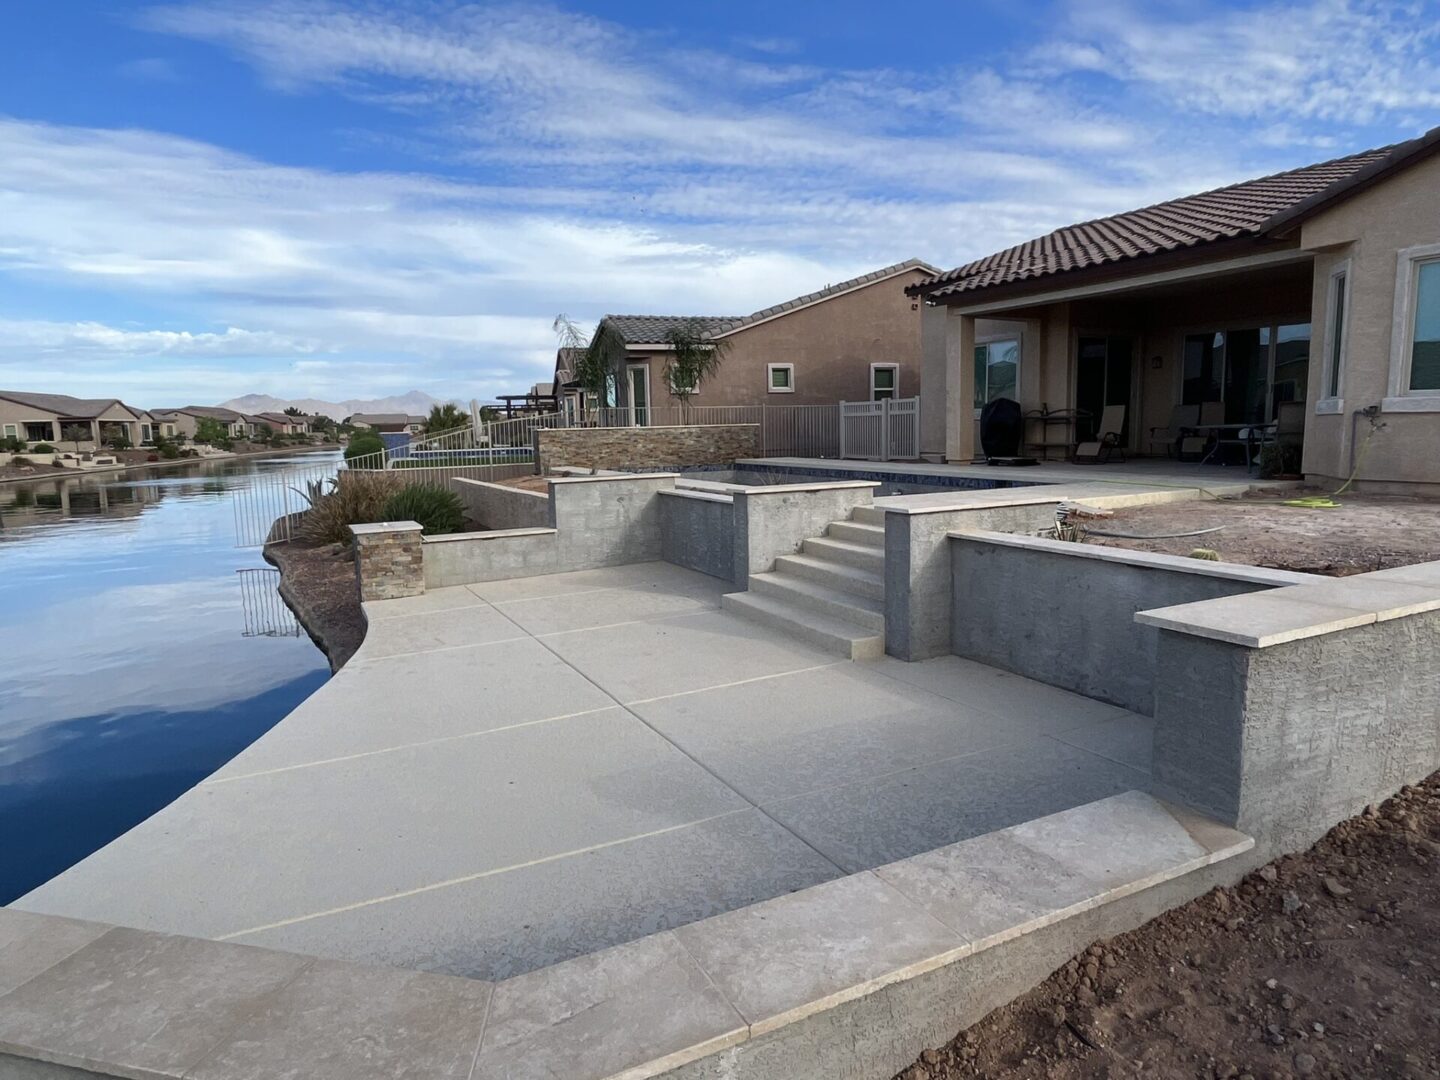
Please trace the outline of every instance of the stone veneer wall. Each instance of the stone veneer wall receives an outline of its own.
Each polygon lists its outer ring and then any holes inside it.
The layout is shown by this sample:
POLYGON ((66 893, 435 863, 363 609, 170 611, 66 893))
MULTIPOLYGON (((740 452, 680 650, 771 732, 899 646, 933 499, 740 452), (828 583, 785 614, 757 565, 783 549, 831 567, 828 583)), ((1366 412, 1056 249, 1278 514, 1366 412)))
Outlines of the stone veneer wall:
POLYGON ((362 601, 392 599, 422 594, 425 590, 422 556, 422 527, 415 521, 350 526, 354 541, 357 580, 362 601))
POLYGON ((536 458, 542 474, 557 466, 574 466, 598 469, 660 471, 710 465, 733 464, 737 459, 758 456, 760 452, 759 425, 753 424, 699 426, 538 429, 535 433, 536 458))

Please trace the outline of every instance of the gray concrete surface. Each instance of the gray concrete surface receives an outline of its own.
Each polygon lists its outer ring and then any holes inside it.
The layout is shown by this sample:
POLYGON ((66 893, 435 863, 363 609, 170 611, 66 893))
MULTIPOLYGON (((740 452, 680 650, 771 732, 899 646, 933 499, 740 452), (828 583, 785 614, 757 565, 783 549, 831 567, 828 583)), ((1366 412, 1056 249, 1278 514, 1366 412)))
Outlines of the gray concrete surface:
POLYGON ((659 562, 472 586, 371 605, 368 638, 351 663, 300 708, 206 781, 118 840, 19 901, 24 909, 451 974, 504 978, 1146 784, 1147 719, 953 657, 922 664, 843 662, 717 609, 725 582, 659 562))
POLYGON ((499 530, 552 527, 550 500, 547 492, 532 491, 510 485, 491 483, 465 477, 457 477, 450 480, 450 485, 460 498, 466 509, 467 516, 486 529, 499 530))
POLYGON ((830 481, 819 483, 759 487, 735 492, 733 496, 734 546, 734 568, 731 579, 739 589, 747 586, 749 575, 771 571, 778 556, 797 553, 806 540, 822 535, 830 522, 848 519, 853 508, 872 505, 875 484, 871 482, 830 481))
POLYGON ((665 561, 729 581, 734 573, 734 520, 733 499, 728 495, 695 490, 693 486, 689 489, 662 493, 660 507, 661 533, 661 553, 665 561))
POLYGON ((1314 575, 974 530, 951 534, 952 594, 951 649, 956 654, 1148 715, 1153 714, 1157 629, 1134 620, 1138 611, 1325 580, 1314 575))

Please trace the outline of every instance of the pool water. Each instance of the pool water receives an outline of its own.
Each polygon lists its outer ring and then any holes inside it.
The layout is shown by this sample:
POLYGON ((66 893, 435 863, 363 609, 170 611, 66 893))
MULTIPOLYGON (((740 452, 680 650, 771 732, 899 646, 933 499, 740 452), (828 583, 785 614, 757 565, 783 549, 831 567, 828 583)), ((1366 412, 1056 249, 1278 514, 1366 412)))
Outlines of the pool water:
POLYGON ((0 895, 6 904, 57 874, 160 809, 264 733, 329 678, 329 665, 274 592, 279 578, 254 548, 237 550, 232 495, 265 473, 328 456, 308 454, 158 467, 122 475, 0 484, 0 895))

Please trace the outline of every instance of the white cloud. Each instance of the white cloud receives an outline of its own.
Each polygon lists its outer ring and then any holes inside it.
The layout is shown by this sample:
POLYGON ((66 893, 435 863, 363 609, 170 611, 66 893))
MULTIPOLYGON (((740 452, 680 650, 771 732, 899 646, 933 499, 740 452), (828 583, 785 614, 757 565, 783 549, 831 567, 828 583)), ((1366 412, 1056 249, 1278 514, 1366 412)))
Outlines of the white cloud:
POLYGON ((197 332, 153 329, 139 330, 119 328, 96 322, 65 323, 33 320, 0 319, 0 355, 22 353, 40 357, 56 351, 68 354, 84 352, 129 356, 161 356, 191 358, 214 357, 239 357, 316 352, 320 346, 315 340, 298 339, 268 331, 252 331, 230 327, 221 332, 197 332))

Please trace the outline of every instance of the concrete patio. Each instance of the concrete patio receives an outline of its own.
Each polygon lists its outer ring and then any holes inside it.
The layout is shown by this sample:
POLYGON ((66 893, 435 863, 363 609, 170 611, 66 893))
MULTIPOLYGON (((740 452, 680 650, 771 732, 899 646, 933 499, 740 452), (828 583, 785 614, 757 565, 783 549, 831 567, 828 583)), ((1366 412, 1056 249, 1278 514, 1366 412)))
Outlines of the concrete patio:
POLYGON ((368 604, 371 627, 362 651, 328 685, 228 765, 160 813, 14 905, 24 909, 354 960, 491 979, 515 975, 1136 788, 1148 788, 1151 722, 1132 713, 954 657, 921 663, 841 661, 718 608, 728 584, 663 562, 433 590, 419 597, 368 604))

